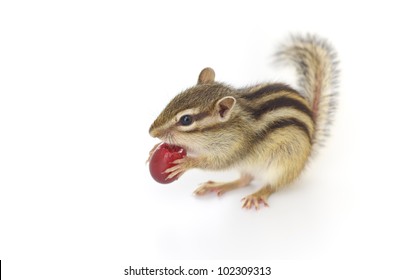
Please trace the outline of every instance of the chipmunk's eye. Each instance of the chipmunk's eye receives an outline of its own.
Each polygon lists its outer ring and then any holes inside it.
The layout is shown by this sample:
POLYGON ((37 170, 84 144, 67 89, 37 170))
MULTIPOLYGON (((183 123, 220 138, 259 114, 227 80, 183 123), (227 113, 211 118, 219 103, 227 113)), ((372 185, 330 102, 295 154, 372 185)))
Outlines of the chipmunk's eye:
POLYGON ((193 123, 193 119, 191 115, 183 115, 180 119, 180 123, 181 125, 186 126, 191 125, 193 123))

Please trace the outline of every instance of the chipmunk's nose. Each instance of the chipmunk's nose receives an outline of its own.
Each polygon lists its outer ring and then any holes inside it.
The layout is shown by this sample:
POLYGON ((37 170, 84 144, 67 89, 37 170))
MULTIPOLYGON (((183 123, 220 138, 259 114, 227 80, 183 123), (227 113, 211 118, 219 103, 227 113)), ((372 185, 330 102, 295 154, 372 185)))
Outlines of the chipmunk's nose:
POLYGON ((150 126, 149 132, 150 136, 154 137, 158 136, 156 134, 156 130, 151 127, 150 126))
POLYGON ((160 132, 157 128, 150 127, 149 132, 150 135, 155 138, 155 137, 159 137, 161 133, 160 132))

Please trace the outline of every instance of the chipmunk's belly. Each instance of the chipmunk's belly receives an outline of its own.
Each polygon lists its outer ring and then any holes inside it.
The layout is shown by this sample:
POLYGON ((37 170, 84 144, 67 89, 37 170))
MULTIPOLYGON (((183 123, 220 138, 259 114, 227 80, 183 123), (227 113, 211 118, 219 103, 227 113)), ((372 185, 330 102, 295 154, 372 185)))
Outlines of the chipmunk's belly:
POLYGON ((261 182, 265 184, 274 184, 283 174, 284 169, 274 164, 268 164, 270 165, 265 164, 255 165, 248 164, 250 165, 242 165, 238 167, 238 170, 242 173, 250 174, 254 177, 256 181, 261 182))

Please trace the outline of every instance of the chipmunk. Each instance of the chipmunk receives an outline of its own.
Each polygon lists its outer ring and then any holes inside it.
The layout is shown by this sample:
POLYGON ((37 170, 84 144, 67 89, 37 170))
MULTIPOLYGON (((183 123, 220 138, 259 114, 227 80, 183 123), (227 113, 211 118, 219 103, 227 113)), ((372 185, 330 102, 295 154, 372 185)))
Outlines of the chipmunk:
POLYGON ((208 181, 197 188, 194 193, 199 196, 213 191, 220 195, 231 190, 249 185, 253 179, 262 177, 266 183, 257 191, 243 198, 243 208, 259 208, 261 204, 268 207, 267 200, 271 194, 294 181, 301 173, 310 157, 325 140, 336 106, 336 94, 338 75, 336 54, 326 41, 315 36, 294 36, 277 51, 276 56, 278 61, 286 62, 295 66, 299 77, 298 83, 301 90, 298 91, 284 83, 265 83, 238 89, 226 84, 215 81, 215 71, 208 67, 201 71, 196 85, 182 92, 173 98, 153 123, 149 131, 150 135, 170 144, 178 145, 186 149, 190 156, 174 161, 176 165, 166 170, 169 178, 180 175, 192 168, 211 170, 224 170, 232 168, 240 170, 240 178, 231 182, 218 182, 208 181))

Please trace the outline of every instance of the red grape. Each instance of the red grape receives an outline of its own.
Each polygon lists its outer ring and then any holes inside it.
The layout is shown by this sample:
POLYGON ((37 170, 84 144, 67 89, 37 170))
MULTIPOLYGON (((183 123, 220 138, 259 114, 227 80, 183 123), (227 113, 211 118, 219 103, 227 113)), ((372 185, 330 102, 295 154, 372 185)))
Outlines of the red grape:
POLYGON ((167 184, 177 180, 179 176, 174 177, 169 179, 166 179, 170 173, 164 173, 165 170, 176 165, 171 162, 183 158, 187 155, 186 150, 181 147, 164 143, 156 149, 151 157, 149 166, 151 175, 156 181, 162 184, 167 184))

